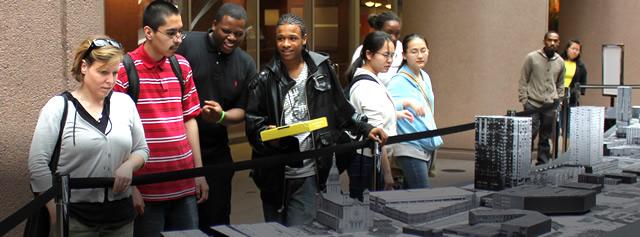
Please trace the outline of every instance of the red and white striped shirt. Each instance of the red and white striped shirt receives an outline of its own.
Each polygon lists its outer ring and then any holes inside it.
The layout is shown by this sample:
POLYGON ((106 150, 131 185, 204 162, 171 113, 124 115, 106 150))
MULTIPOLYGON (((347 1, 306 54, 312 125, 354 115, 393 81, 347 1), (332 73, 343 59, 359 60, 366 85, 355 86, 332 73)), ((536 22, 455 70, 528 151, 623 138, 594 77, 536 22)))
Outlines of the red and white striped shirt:
MULTIPOLYGON (((184 122, 196 117, 200 114, 200 104, 197 92, 192 79, 192 70, 187 60, 180 55, 175 54, 184 76, 184 92, 180 91, 181 87, 167 57, 156 62, 145 52, 143 44, 129 54, 134 62, 139 78, 139 95, 137 107, 144 128, 146 140, 150 151, 150 156, 144 167, 135 172, 136 176, 154 173, 190 169, 195 167, 191 147, 187 138, 184 122)), ((195 194, 195 179, 183 179, 175 181, 137 186, 145 201, 160 201, 176 199, 195 194)), ((120 64, 117 81, 114 90, 126 93, 129 83, 125 68, 120 64)))

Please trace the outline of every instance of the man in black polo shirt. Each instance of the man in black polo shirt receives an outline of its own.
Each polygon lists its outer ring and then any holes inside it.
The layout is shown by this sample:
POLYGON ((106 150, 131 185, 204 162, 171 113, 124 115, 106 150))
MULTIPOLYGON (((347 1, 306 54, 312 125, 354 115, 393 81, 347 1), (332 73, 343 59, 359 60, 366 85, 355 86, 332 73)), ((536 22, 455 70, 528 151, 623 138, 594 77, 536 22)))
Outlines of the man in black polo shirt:
MULTIPOLYGON (((247 16, 243 7, 235 4, 228 3, 221 6, 214 18, 211 29, 207 32, 189 32, 176 53, 183 55, 190 63, 193 71, 193 76, 202 106, 202 113, 197 119, 199 129, 203 166, 233 162, 230 152, 229 143, 226 126, 243 122, 245 114, 244 108, 247 102, 247 83, 257 77, 256 65, 251 57, 241 49, 237 48, 241 43, 245 35, 247 16)), ((199 204, 199 221, 200 229, 211 234, 210 226, 214 225, 229 224, 231 189, 231 182, 233 175, 233 171, 217 172, 212 176, 206 178, 210 186, 208 201, 199 204)))

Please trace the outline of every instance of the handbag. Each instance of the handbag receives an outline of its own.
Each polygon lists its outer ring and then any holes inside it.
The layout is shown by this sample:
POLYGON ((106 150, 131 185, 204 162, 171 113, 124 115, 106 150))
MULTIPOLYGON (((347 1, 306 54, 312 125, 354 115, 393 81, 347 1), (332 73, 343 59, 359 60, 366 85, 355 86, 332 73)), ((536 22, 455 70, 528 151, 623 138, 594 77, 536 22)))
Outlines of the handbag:
MULTIPOLYGON (((43 206, 37 211, 33 213, 28 217, 23 234, 24 237, 48 237, 50 233, 50 217, 46 205, 43 206)), ((60 128, 56 144, 50 161, 48 165, 53 174, 56 172, 60 154, 60 150, 63 131, 66 120, 68 107, 68 99, 67 95, 68 91, 61 94, 64 100, 64 107, 62 117, 60 123, 60 128)), ((35 198, 37 193, 33 193, 35 198)))

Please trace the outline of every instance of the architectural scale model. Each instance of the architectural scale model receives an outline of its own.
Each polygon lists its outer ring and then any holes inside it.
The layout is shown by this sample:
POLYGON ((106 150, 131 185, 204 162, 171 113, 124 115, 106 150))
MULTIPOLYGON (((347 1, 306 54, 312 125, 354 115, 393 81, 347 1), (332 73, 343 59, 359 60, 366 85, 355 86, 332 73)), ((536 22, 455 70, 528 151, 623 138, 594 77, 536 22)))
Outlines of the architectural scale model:
POLYGON ((571 158, 575 160, 575 164, 587 166, 598 163, 603 155, 603 146, 594 144, 603 144, 604 116, 604 107, 584 106, 570 108, 570 116, 569 131, 571 131, 569 135, 569 142, 568 151, 571 158))
POLYGON ((527 117, 495 116, 477 116, 475 119, 476 135, 475 152, 475 189, 497 190, 501 190, 508 187, 513 187, 524 184, 525 178, 528 177, 531 165, 531 118, 527 117))
POLYGON ((498 209, 519 209, 536 211, 547 214, 585 213, 595 206, 596 200, 596 191, 557 187, 529 185, 523 185, 498 192, 493 195, 493 203, 492 207, 498 209))
POLYGON ((361 231, 365 231, 373 226, 373 214, 369 207, 369 193, 366 189, 363 194, 363 200, 361 203, 359 200, 350 198, 348 194, 342 194, 341 190, 338 170, 333 158, 334 165, 331 169, 327 182, 327 189, 326 193, 322 193, 316 194, 316 202, 317 206, 316 221, 334 230, 339 233, 345 233, 361 231))
POLYGON ((469 211, 468 225, 460 225, 449 227, 444 229, 444 233, 449 233, 467 236, 538 236, 550 232, 552 224, 551 218, 538 212, 518 209, 506 209, 504 210, 479 208, 469 211), (487 224, 495 224, 493 225, 485 225, 487 224), (476 225, 480 228, 475 228, 476 225))
POLYGON ((632 88, 628 86, 619 86, 617 90, 616 102, 615 107, 616 105, 616 124, 619 128, 623 127, 628 126, 631 119, 632 111, 631 98, 632 92, 632 88))
POLYGON ((441 188, 421 189, 370 192, 371 205, 371 209, 386 216, 403 222, 408 224, 423 223, 457 213, 467 211, 477 206, 476 197, 475 193, 455 187, 445 187, 441 188))

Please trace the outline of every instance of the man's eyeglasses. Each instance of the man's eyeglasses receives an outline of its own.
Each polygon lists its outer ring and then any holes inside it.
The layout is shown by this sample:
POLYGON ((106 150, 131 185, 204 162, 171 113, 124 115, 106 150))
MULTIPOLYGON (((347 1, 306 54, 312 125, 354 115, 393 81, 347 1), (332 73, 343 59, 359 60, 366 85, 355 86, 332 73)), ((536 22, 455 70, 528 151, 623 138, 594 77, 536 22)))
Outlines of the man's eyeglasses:
POLYGON ((395 53, 386 52, 384 53, 377 52, 374 54, 379 54, 386 58, 387 59, 393 59, 391 58, 395 57, 395 53))
POLYGON ((91 43, 91 44, 85 53, 82 59, 86 59, 94 49, 95 49, 107 46, 112 46, 114 47, 122 50, 123 48, 121 44, 121 43, 111 39, 94 39, 91 43))
POLYGON ((182 40, 184 40, 186 38, 186 34, 181 30, 170 30, 166 32, 163 32, 159 30, 156 31, 160 33, 161 33, 167 36, 172 39, 174 39, 177 37, 178 37, 182 40))
POLYGON ((221 28, 221 30, 225 35, 229 35, 232 34, 237 38, 242 38, 245 34, 245 30, 239 31, 235 31, 235 32, 229 29, 227 29, 221 28))

